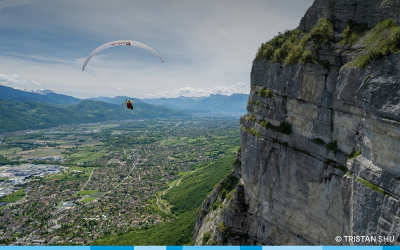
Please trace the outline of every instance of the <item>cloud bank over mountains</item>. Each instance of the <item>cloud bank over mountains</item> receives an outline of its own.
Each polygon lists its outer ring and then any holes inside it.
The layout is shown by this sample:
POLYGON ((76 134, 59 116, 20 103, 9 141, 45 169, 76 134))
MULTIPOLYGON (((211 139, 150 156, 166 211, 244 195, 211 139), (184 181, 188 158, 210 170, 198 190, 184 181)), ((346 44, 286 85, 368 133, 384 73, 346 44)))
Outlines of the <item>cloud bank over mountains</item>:
POLYGON ((247 83, 239 82, 233 85, 225 86, 215 85, 214 87, 206 88, 201 88, 185 87, 177 89, 170 91, 158 92, 155 94, 147 94, 147 96, 156 98, 159 97, 171 98, 183 96, 186 97, 204 97, 209 96, 212 94, 231 95, 235 93, 243 93, 250 87, 245 85, 247 83))
POLYGON ((0 84, 3 85, 7 86, 10 85, 21 85, 25 86, 27 85, 31 85, 31 83, 35 85, 41 85, 41 82, 36 82, 38 81, 33 80, 30 82, 22 78, 17 74, 8 75, 2 74, 0 74, 0 84))
MULTIPOLYGON (((177 89, 169 91, 158 92, 155 94, 146 94, 146 96, 156 98, 161 98, 163 97, 168 98, 181 97, 179 96, 190 97, 205 97, 209 96, 213 94, 230 95, 237 93, 245 93, 249 88, 248 84, 241 82, 232 85, 226 86, 215 85, 215 86, 207 88, 202 88, 184 87, 177 89)), ((23 88, 19 87, 20 86, 26 87, 32 85, 40 86, 42 82, 34 81, 36 80, 27 81, 17 74, 8 75, 4 74, 0 74, 0 85, 7 86, 26 91, 34 92, 37 90, 27 90, 23 88)), ((119 87, 117 89, 121 91, 124 89, 119 87)))

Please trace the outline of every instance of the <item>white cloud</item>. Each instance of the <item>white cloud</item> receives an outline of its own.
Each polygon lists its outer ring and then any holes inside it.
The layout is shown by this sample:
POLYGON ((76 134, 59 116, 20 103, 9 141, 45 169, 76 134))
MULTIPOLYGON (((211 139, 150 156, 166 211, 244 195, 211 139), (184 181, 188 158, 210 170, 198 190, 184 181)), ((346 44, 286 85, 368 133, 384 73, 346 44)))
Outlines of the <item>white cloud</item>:
POLYGON ((235 86, 240 87, 245 87, 246 85, 246 83, 240 82, 239 82, 235 84, 235 86))
POLYGON ((119 90, 124 90, 121 88, 116 88, 119 90))
POLYGON ((14 84, 29 85, 26 80, 22 79, 19 75, 15 74, 10 75, 0 74, 0 83, 8 85, 10 84, 14 84))
POLYGON ((235 87, 242 87, 246 84, 241 82, 236 84, 228 86, 224 86, 216 85, 214 87, 206 88, 199 88, 185 87, 177 89, 170 91, 158 92, 155 94, 146 94, 147 96, 154 97, 177 97, 181 96, 190 97, 200 97, 209 96, 212 94, 231 95, 235 93, 239 93, 235 87))
MULTIPOLYGON (((0 84, 7 85, 24 85, 22 86, 32 85, 28 81, 22 78, 17 74, 8 75, 4 74, 0 74, 0 84)), ((41 84, 42 83, 34 80, 30 81, 35 85, 40 86, 41 84)), ((14 88, 19 89, 21 88, 14 87, 14 88)))

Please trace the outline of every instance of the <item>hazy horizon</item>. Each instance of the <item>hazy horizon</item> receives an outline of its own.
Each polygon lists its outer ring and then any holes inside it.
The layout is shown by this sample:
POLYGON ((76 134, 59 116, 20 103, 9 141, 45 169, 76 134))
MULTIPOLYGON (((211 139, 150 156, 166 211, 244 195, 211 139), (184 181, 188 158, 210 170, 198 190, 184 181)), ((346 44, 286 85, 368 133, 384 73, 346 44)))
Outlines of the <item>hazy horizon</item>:
MULTIPOLYGON (((217 95, 227 96, 231 96, 236 94, 241 95, 248 95, 248 93, 232 93, 230 94, 210 94, 207 96, 185 96, 169 97, 159 96, 153 97, 135 98, 138 99, 142 100, 147 99, 151 99, 170 98, 192 98, 209 97, 213 95, 219 96, 217 95)), ((36 93, 32 91, 48 90, 51 91, 56 94, 61 94, 55 92, 50 89, 36 88, 38 89, 25 89, 18 87, 13 87, 11 88, 27 92, 36 93)), ((69 96, 80 99, 85 100, 83 99, 98 98, 115 98, 121 96, 125 97, 126 95, 120 94, 122 95, 111 96, 113 97, 103 96, 94 96, 86 98, 80 98, 75 96, 69 95, 69 96)), ((7 87, 11 87, 9 86, 7 86, 3 85, 3 86, 7 87)), ((131 97, 134 98, 136 97, 131 97)))

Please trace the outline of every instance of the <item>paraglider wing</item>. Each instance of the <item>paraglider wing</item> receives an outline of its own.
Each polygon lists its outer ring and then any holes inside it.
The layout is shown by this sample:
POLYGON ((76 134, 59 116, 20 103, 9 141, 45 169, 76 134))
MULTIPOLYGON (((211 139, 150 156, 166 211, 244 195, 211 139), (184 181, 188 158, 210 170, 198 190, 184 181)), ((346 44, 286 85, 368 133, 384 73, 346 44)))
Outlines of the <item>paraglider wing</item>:
POLYGON ((100 46, 93 51, 88 57, 85 62, 82 68, 82 71, 84 71, 86 65, 92 57, 93 57, 100 52, 110 47, 124 45, 139 47, 149 51, 153 53, 159 57, 163 64, 163 60, 161 57, 155 50, 148 46, 142 43, 136 41, 126 40, 119 40, 117 41, 109 42, 100 46))

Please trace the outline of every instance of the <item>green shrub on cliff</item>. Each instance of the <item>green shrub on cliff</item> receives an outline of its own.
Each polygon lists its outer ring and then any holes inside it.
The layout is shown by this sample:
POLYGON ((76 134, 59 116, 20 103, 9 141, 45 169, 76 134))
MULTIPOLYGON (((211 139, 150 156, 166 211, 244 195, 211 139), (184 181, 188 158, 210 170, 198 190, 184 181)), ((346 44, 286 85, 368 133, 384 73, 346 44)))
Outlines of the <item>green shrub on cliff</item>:
POLYGON ((316 139, 312 139, 313 142, 317 144, 322 146, 326 144, 325 143, 323 140, 319 138, 314 138, 316 139))
POLYGON ((255 59, 256 61, 265 60, 272 62, 278 62, 282 63, 293 64, 299 62, 303 58, 304 48, 306 44, 310 38, 307 34, 303 32, 298 29, 288 30, 283 33, 280 33, 268 42, 264 44, 262 44, 257 54, 255 59), (301 42, 304 37, 306 41, 301 42))
POLYGON ((351 46, 354 44, 359 40, 360 36, 363 32, 367 31, 368 27, 368 25, 364 23, 360 24, 354 21, 349 21, 347 27, 343 30, 342 34, 343 38, 339 43, 339 45, 343 45, 348 44, 346 45, 351 46))
POLYGON ((313 62, 314 58, 311 51, 305 50, 302 55, 301 60, 300 58, 300 62, 309 63, 313 62))
POLYGON ((255 122, 256 120, 255 115, 254 117, 254 113, 249 117, 247 119, 248 121, 255 122))
POLYGON ((283 33, 280 33, 268 42, 264 44, 262 44, 255 58, 256 61, 264 60, 272 62, 287 63, 285 64, 291 65, 297 63, 308 63, 315 62, 312 53, 305 48, 308 42, 313 38, 316 43, 327 43, 332 36, 334 27, 331 21, 326 18, 321 18, 317 24, 309 33, 303 32, 298 29, 288 30, 283 33))
POLYGON ((226 230, 226 226, 225 226, 223 221, 222 221, 218 224, 218 228, 220 232, 224 232, 226 230))
POLYGON ((358 149, 357 151, 353 148, 352 152, 350 153, 348 157, 349 159, 353 159, 360 155, 361 155, 361 149, 358 149))
POLYGON ((364 67, 364 68, 369 66, 371 60, 377 60, 383 57, 394 53, 400 51, 400 25, 394 21, 390 18, 386 20, 379 22, 375 27, 370 30, 370 34, 369 38, 365 40, 366 48, 363 54, 355 61, 350 65, 353 66, 364 67))
POLYGON ((268 121, 264 120, 260 120, 259 123, 261 126, 267 129, 268 129, 268 121))
POLYGON ((273 94, 271 90, 272 89, 269 89, 261 88, 259 92, 258 91, 258 95, 261 97, 264 97, 273 98, 273 94))
POLYGON ((218 208, 222 207, 222 203, 219 199, 218 200, 216 196, 216 200, 215 198, 213 205, 212 203, 212 208, 213 210, 217 210, 218 208))
POLYGON ((334 26, 332 22, 327 18, 321 18, 317 24, 311 31, 311 35, 317 43, 318 42, 322 43, 327 43, 332 36, 334 32, 334 26))
POLYGON ((227 195, 226 193, 226 199, 230 200, 229 201, 233 200, 235 192, 236 192, 236 189, 231 190, 227 195))
POLYGON ((243 130, 248 132, 253 135, 259 138, 262 138, 262 136, 259 131, 256 130, 252 128, 249 129, 244 126, 242 126, 242 128, 243 130))
POLYGON ((220 189, 219 193, 221 197, 222 200, 224 200, 227 194, 231 192, 231 191, 235 189, 236 183, 237 185, 239 181, 240 180, 233 176, 234 175, 229 174, 227 177, 220 182, 220 189))
POLYGON ((338 148, 337 142, 336 140, 327 144, 327 149, 328 149, 334 152, 335 154, 341 150, 338 148))
POLYGON ((284 122, 278 127, 273 128, 278 132, 290 135, 292 132, 292 125, 289 123, 284 122))
POLYGON ((202 244, 205 245, 211 237, 211 231, 209 231, 207 232, 203 235, 202 241, 202 244))
POLYGON ((258 124, 267 129, 271 129, 277 131, 277 132, 286 134, 290 135, 292 132, 292 125, 289 123, 284 122, 279 126, 275 126, 269 123, 268 121, 264 120, 260 120, 258 124))

